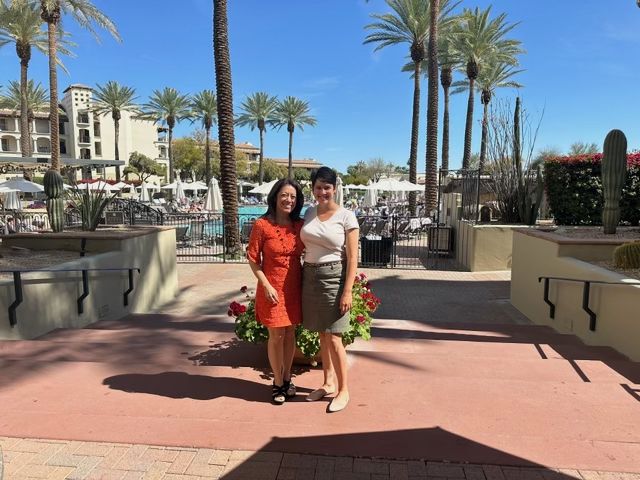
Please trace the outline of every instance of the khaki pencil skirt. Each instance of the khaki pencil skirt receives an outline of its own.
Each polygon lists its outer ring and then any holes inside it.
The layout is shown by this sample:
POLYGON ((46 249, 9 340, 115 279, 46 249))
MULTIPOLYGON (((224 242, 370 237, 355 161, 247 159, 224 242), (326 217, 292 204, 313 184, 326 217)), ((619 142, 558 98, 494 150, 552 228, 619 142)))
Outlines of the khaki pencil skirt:
POLYGON ((302 297, 302 323, 305 328, 311 331, 321 332, 342 333, 349 330, 350 313, 341 314, 339 304, 344 288, 346 276, 346 265, 342 263, 334 263, 314 265, 303 264, 302 297))

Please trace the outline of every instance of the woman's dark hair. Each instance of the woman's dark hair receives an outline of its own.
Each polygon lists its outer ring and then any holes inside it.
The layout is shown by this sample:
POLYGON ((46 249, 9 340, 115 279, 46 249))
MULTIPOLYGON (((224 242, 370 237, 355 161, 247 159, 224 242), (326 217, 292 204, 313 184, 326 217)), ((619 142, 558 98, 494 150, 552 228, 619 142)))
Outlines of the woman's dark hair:
POLYGON ((315 170, 311 173, 311 183, 313 188, 317 180, 319 180, 332 185, 335 187, 337 183, 337 176, 335 172, 331 168, 327 167, 320 167, 319 169, 315 170))
POLYGON ((293 187, 296 191, 296 203, 289 215, 292 221, 300 220, 300 213, 303 207, 304 201, 302 189, 298 183, 291 179, 281 179, 273 186, 267 198, 268 211, 262 216, 275 219, 276 215, 278 195, 284 186, 289 185, 293 187))

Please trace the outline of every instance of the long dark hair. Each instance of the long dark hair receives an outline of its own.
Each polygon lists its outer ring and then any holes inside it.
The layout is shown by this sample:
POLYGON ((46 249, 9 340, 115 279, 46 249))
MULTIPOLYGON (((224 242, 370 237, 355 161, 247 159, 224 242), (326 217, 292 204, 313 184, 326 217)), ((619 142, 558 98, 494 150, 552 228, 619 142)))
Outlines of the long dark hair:
POLYGON ((283 187, 290 184, 296 191, 296 203, 289 215, 291 220, 295 221, 300 219, 300 213, 303 207, 304 201, 302 189, 296 181, 286 178, 278 181, 272 188, 267 198, 268 211, 262 217, 274 219, 275 221, 277 206, 277 197, 283 187))
POLYGON ((337 176, 334 170, 328 167, 323 166, 316 170, 311 173, 311 179, 312 187, 315 186, 315 182, 319 180, 332 185, 336 188, 337 180, 337 176))

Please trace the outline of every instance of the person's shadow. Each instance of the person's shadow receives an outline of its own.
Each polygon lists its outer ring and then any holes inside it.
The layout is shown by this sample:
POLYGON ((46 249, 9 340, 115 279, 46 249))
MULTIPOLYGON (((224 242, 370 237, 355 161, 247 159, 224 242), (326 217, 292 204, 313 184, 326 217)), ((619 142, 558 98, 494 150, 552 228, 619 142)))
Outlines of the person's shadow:
POLYGON ((114 390, 119 390, 130 393, 144 393, 177 399, 188 398, 199 400, 210 400, 222 397, 231 397, 253 402, 264 402, 270 399, 270 390, 268 385, 258 383, 242 379, 225 377, 215 377, 200 375, 193 375, 183 372, 164 372, 157 374, 125 374, 104 378, 103 384, 114 390))

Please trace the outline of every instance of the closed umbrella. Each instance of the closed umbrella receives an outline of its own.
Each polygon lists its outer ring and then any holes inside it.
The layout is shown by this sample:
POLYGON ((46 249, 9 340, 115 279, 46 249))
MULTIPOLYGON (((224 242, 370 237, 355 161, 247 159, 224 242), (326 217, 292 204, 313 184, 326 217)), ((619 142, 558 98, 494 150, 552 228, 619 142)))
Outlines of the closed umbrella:
POLYGON ((6 195, 3 203, 5 210, 21 210, 22 206, 16 191, 9 191, 6 195))
POLYGON ((184 192, 183 183, 178 179, 176 182, 175 194, 175 198, 176 200, 181 202, 182 201, 186 198, 184 192))
POLYGON ((141 185, 140 201, 143 202, 150 202, 150 198, 151 196, 149 190, 149 185, 145 182, 144 181, 141 185))
POLYGON ((364 199, 361 205, 363 207, 375 207, 377 204, 377 192, 374 190, 376 189, 366 188, 364 199))
POLYGON ((205 210, 210 211, 218 211, 222 209, 222 198, 221 194, 218 180, 214 177, 212 177, 207 191, 204 207, 205 210))
POLYGON ((344 200, 343 190, 342 186, 343 184, 341 178, 338 176, 337 178, 335 191, 333 197, 334 202, 338 204, 339 206, 343 206, 344 200))

